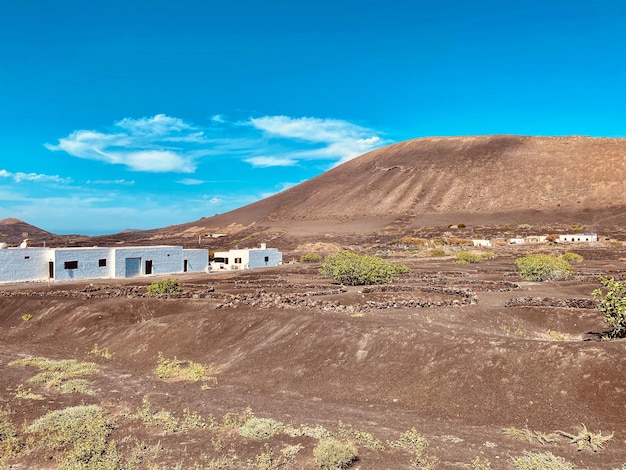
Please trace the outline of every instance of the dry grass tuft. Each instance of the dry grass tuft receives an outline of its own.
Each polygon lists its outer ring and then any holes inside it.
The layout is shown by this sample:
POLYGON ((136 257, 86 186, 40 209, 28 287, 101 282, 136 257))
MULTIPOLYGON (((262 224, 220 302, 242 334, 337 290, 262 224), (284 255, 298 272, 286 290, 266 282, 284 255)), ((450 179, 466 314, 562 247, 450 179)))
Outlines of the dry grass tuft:
POLYGON ((92 395, 96 393, 90 387, 90 383, 81 377, 97 374, 99 370, 98 366, 94 363, 86 362, 79 362, 73 359, 67 360, 54 360, 43 357, 27 357, 9 363, 10 366, 37 367, 41 372, 30 378, 28 382, 34 384, 41 384, 50 389, 55 389, 62 393, 80 393, 92 395))
POLYGON ((595 434, 587 430, 586 425, 582 424, 582 430, 576 435, 561 431, 555 431, 559 434, 569 439, 569 444, 577 444, 577 450, 581 451, 589 447, 594 452, 604 448, 605 443, 613 439, 614 433, 603 437, 601 432, 595 434))

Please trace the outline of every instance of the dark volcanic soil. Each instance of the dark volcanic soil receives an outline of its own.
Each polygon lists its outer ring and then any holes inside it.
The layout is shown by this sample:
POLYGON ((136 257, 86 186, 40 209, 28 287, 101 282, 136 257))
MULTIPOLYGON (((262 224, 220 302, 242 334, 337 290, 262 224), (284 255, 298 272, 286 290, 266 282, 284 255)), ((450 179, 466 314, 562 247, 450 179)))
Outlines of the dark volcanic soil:
MULTIPOLYGON (((318 439, 282 433, 266 441, 252 441, 225 427, 167 431, 161 426, 148 426, 135 417, 145 396, 155 411, 164 410, 182 418, 185 409, 221 421, 224 414, 250 408, 256 416, 275 419, 295 427, 318 425, 357 442, 359 458, 353 467, 364 469, 411 468, 411 454, 388 444, 413 427, 431 442, 424 455, 438 462, 435 468, 468 468, 475 457, 489 460, 492 468, 513 468, 508 459, 525 451, 554 453, 580 468, 619 469, 626 460, 626 359, 623 340, 601 341, 606 328, 589 295, 603 273, 626 278, 626 264, 606 248, 596 248, 576 268, 572 280, 546 283, 522 282, 514 272, 513 255, 503 251, 496 260, 468 267, 456 266, 451 259, 405 258, 414 273, 392 284, 375 287, 341 287, 318 277, 316 265, 287 265, 274 269, 180 277, 185 292, 179 297, 151 298, 144 295, 149 278, 134 281, 2 286, 0 293, 0 359, 2 408, 11 410, 13 424, 29 423, 47 411, 80 404, 99 403, 116 426, 112 436, 125 456, 149 447, 137 468, 175 468, 249 468, 262 468, 254 458, 269 448, 278 456, 285 445, 303 445, 291 468, 315 468, 312 451, 318 439), (97 394, 61 394, 57 389, 27 382, 37 371, 9 363, 27 355, 96 362, 101 372, 89 378, 97 394), (549 433, 559 430, 577 435, 583 424, 592 432, 615 436, 598 451, 580 450, 561 435, 552 444, 517 440, 502 432, 511 427, 549 433), (159 351, 167 358, 177 358, 218 367, 217 384, 159 379, 154 373, 159 351), (370 432, 384 447, 372 450, 353 431, 370 432), (43 401, 15 397, 19 385, 43 396, 43 401), (96 344, 114 354, 108 359, 90 353, 96 344), (217 467, 218 457, 231 466, 217 467)), ((6 463, 23 463, 19 468, 55 468, 47 454, 35 451, 4 458, 6 463)))

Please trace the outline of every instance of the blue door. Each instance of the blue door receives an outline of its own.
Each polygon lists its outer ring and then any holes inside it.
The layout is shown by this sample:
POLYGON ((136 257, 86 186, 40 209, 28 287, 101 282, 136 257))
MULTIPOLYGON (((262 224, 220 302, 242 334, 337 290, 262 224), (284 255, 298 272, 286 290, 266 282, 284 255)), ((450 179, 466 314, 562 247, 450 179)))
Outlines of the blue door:
POLYGON ((135 277, 141 275, 141 258, 125 258, 125 277, 135 277))

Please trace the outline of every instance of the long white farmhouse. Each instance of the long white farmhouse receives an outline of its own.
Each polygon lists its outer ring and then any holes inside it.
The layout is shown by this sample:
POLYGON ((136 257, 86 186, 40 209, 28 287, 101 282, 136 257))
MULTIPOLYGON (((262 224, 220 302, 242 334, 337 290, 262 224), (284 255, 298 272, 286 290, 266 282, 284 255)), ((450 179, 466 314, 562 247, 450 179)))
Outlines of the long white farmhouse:
POLYGON ((215 252, 214 257, 210 264, 212 270, 228 270, 247 269, 265 267, 273 267, 282 264, 282 253, 275 248, 267 248, 265 243, 261 243, 259 248, 243 249, 234 249, 227 251, 215 252))
POLYGON ((180 246, 138 246, 136 247, 91 247, 69 248, 49 248, 25 247, 0 249, 0 283, 31 281, 59 281, 79 279, 88 279, 127 278, 140 276, 172 274, 190 272, 209 272, 208 249, 184 249, 180 246))

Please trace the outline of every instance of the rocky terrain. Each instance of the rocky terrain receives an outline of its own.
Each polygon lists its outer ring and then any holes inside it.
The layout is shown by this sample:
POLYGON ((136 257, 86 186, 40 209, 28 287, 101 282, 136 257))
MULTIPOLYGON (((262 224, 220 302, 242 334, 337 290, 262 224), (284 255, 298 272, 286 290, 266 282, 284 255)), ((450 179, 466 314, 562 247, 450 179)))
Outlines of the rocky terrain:
MULTIPOLYGON (((521 280, 512 262, 529 248, 501 247, 496 259, 468 267, 454 264, 452 257, 430 257, 424 252, 398 251, 393 259, 409 265, 412 272, 389 285, 345 287, 319 277, 317 264, 293 264, 257 271, 180 276, 183 293, 158 297, 146 295, 146 287, 153 279, 3 286, 0 298, 0 356, 2 409, 9 411, 21 443, 27 443, 29 434, 20 427, 51 411, 79 405, 98 405, 113 426, 108 442, 114 442, 124 465, 137 468, 316 468, 312 450, 326 435, 354 443, 359 454, 354 469, 416 468, 416 450, 399 444, 402 435, 414 429, 429 444, 420 454, 422 468, 488 468, 516 468, 511 461, 527 452, 557 455, 577 468, 614 469, 626 462, 626 363, 623 340, 602 341, 607 328, 590 295, 602 275, 626 278, 625 250, 615 246, 577 247, 575 251, 584 257, 570 280, 536 283, 521 280), (64 394, 61 384, 31 380, 38 370, 13 362, 31 356, 96 363, 99 371, 87 377, 90 389, 64 394), (161 357, 206 365, 216 381, 159 378, 155 371, 161 357), (258 440, 242 437, 241 428, 252 415, 281 423, 281 432, 258 440), (594 436, 612 437, 596 450, 572 441, 584 428, 594 436), (285 449, 295 452, 289 464, 279 459, 285 449), (272 454, 276 467, 261 463, 272 454)), ((64 449, 44 450, 30 444, 35 449, 6 456, 2 462, 24 468, 54 468, 64 449)))

